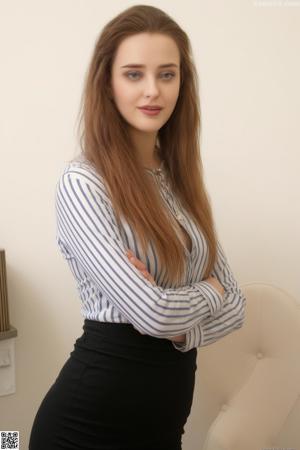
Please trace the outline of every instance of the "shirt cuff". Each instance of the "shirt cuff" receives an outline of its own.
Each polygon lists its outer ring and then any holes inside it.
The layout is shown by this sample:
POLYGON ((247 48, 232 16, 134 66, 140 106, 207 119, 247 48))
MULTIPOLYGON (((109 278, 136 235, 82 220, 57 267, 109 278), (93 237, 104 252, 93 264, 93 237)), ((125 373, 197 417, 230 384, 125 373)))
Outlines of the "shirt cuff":
POLYGON ((190 329, 186 334, 186 340, 184 343, 180 343, 172 341, 173 346, 178 350, 182 352, 186 352, 201 345, 201 328, 200 324, 197 324, 194 328, 190 329))
POLYGON ((207 300, 207 304, 208 304, 211 314, 211 316, 215 316, 222 308, 223 304, 223 297, 209 282, 205 281, 200 281, 202 282, 197 282, 193 284, 207 300))

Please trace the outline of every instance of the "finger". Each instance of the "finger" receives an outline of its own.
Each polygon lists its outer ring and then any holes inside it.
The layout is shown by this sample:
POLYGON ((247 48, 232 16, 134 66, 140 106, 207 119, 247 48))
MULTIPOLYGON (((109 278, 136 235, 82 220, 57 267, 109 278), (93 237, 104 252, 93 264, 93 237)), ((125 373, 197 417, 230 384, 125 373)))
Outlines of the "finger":
POLYGON ((141 272, 145 277, 149 281, 154 285, 156 284, 154 279, 150 273, 146 270, 141 270, 141 272))
POLYGON ((145 264, 141 261, 135 258, 134 264, 135 264, 137 268, 142 270, 146 270, 146 268, 145 264))
POLYGON ((129 256, 129 260, 139 269, 146 269, 146 267, 144 263, 134 256, 129 256))
POLYGON ((149 273, 147 270, 141 270, 141 272, 145 277, 149 279, 150 274, 149 273))
POLYGON ((126 254, 131 262, 138 268, 145 277, 146 278, 154 285, 156 284, 154 279, 151 274, 147 271, 147 269, 145 265, 142 261, 138 260, 130 249, 129 248, 126 252, 126 254))
POLYGON ((150 273, 149 276, 147 278, 151 283, 152 285, 156 285, 156 283, 154 279, 150 273))

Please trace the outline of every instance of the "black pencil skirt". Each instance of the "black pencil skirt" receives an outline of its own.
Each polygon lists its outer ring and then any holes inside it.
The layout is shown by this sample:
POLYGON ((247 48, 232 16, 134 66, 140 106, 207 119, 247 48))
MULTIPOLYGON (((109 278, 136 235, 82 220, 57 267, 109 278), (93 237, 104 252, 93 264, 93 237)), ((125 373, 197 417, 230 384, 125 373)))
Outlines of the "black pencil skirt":
POLYGON ((60 371, 54 383, 44 397, 36 414, 30 434, 29 450, 59 450, 63 449, 106 450, 181 450, 184 427, 191 410, 195 381, 197 349, 195 348, 187 352, 181 352, 175 349, 169 339, 160 339, 139 333, 131 324, 121 324, 102 322, 85 319, 83 327, 84 332, 75 342, 74 349, 60 371))

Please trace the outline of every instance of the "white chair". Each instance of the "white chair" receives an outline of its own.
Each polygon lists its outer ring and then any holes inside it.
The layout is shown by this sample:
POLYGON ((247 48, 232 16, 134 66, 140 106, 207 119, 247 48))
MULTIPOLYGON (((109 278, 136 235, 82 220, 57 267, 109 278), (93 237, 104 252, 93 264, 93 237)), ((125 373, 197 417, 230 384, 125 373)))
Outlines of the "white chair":
POLYGON ((260 450, 269 449, 300 450, 300 302, 281 289, 269 284, 255 282, 245 284, 240 286, 247 299, 245 321, 242 327, 210 345, 198 348, 196 381, 193 406, 183 437, 183 450, 260 450))

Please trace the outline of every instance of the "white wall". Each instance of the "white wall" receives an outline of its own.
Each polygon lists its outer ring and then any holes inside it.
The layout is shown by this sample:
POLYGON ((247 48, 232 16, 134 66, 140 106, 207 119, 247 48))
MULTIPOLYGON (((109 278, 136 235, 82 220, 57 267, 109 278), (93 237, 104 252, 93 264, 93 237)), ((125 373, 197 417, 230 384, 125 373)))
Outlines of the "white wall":
MULTIPOLYGON (((16 394, 0 398, 0 430, 19 430, 22 450, 27 448, 30 429, 37 408, 72 349, 76 338, 82 334, 83 319, 80 315, 80 305, 74 280, 55 243, 54 187, 66 161, 78 153, 75 122, 85 73, 96 38, 105 23, 128 6, 143 3, 160 7, 170 14, 186 31, 190 37, 199 73, 202 116, 202 154, 207 185, 213 206, 218 230, 231 265, 239 282, 260 281, 274 283, 299 298, 300 292, 297 258, 300 253, 299 149, 300 75, 299 53, 300 39, 300 3, 277 2, 238 0, 184 0, 138 2, 124 1, 38 0, 16 1, 0 0, 0 44, 1 66, 0 149, 1 155, 0 178, 1 200, 0 245, 6 252, 11 324, 17 327, 16 352, 16 394)), ((196 450, 196 445, 184 450, 196 450)))

